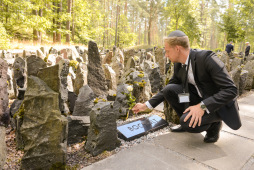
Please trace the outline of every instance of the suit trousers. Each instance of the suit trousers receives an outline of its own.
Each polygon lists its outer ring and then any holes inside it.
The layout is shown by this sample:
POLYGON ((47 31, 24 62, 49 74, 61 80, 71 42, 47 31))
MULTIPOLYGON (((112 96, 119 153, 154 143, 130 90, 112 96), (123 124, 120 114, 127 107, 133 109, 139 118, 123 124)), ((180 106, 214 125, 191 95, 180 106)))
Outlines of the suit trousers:
POLYGON ((200 126, 196 125, 196 127, 195 128, 189 127, 189 122, 190 124, 191 117, 187 120, 189 121, 184 122, 185 117, 187 116, 189 112, 184 114, 183 113, 185 109, 186 109, 188 105, 191 106, 195 105, 201 102, 203 99, 199 96, 195 86, 189 83, 188 86, 190 98, 190 102, 188 103, 179 103, 178 95, 179 93, 183 93, 183 90, 182 85, 178 84, 169 84, 165 87, 163 89, 163 95, 166 100, 176 112, 177 114, 180 118, 180 123, 183 129, 187 131, 188 132, 195 133, 199 133, 208 130, 212 123, 218 122, 223 120, 219 116, 216 112, 214 113, 209 113, 205 112, 202 118, 202 121, 200 126))

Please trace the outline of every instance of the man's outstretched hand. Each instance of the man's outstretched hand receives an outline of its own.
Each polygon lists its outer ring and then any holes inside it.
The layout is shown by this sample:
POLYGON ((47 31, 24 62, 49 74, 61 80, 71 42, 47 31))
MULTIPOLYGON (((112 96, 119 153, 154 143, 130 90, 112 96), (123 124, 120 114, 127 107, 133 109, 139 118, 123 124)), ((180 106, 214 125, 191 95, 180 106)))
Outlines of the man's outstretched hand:
POLYGON ((199 126, 201 125, 202 117, 203 116, 205 111, 201 109, 200 104, 196 104, 198 105, 191 106, 186 109, 183 113, 185 114, 185 113, 189 112, 187 116, 185 117, 184 122, 186 122, 191 116, 190 124, 189 122, 189 127, 195 128, 198 123, 198 127, 199 126))
POLYGON ((137 103, 132 109, 132 110, 136 115, 139 111, 140 112, 144 111, 149 108, 145 105, 147 104, 141 103, 137 103))

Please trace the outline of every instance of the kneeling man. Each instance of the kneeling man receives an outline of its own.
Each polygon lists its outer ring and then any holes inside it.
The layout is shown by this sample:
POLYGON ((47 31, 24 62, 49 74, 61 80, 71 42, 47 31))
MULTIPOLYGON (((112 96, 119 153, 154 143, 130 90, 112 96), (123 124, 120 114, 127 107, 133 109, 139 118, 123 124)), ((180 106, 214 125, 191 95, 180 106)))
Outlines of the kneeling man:
POLYGON ((165 100, 166 100, 177 113, 180 118, 180 125, 171 128, 171 132, 183 132, 185 131, 193 133, 199 133, 205 131, 207 132, 203 142, 210 143, 214 143, 219 139, 219 135, 222 125, 222 120, 231 128, 235 130, 239 129, 241 127, 241 123, 238 110, 239 110, 238 105, 236 100, 237 96, 237 89, 234 83, 230 77, 224 65, 224 63, 217 58, 216 54, 211 51, 203 50, 190 49, 188 36, 181 31, 177 30, 170 33, 168 37, 164 39, 166 56, 168 58, 174 63, 174 74, 166 87, 165 87, 157 94, 148 101, 144 103, 137 103, 132 110, 136 113, 146 110, 148 108, 152 109, 165 100))

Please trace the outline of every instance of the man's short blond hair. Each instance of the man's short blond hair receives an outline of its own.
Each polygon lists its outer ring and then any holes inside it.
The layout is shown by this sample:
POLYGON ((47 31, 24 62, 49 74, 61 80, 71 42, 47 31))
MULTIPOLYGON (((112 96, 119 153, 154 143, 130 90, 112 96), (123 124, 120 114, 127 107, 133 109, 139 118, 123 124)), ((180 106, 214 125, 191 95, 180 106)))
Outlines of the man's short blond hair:
POLYGON ((164 37, 164 42, 167 43, 172 47, 176 46, 177 45, 181 46, 186 49, 189 49, 190 47, 188 36, 185 36, 181 37, 164 37))

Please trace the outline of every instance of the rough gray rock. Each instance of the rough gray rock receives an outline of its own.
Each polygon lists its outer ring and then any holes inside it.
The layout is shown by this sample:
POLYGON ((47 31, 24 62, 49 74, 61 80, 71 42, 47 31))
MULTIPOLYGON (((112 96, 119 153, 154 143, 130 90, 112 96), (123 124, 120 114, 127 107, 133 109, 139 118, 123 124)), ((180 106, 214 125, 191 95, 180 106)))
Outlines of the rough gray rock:
POLYGON ((166 63, 166 58, 164 54, 164 49, 160 48, 156 48, 155 53, 155 58, 159 65, 160 71, 160 75, 165 75, 166 71, 166 67, 165 69, 166 63))
POLYGON ((234 70, 236 67, 241 65, 242 61, 242 59, 237 57, 233 58, 235 59, 232 59, 231 65, 231 69, 229 70, 234 70))
POLYGON ((101 62, 100 54, 99 54, 97 45, 95 42, 91 41, 89 41, 88 48, 88 57, 89 61, 88 68, 88 84, 92 89, 94 92, 96 96, 106 96, 107 94, 107 90, 106 81, 104 73, 101 62))
MULTIPOLYGON (((115 113, 117 118, 126 117, 129 111, 129 106, 128 102, 129 102, 127 95, 127 94, 131 94, 132 96, 132 91, 129 91, 128 88, 130 85, 126 84, 122 84, 117 87, 117 92, 115 101, 113 105, 114 114, 115 113)), ((132 85, 131 88, 133 88, 132 85)))
POLYGON ((25 75, 24 76, 25 72, 25 62, 21 57, 17 57, 14 62, 13 67, 14 76, 14 80, 16 84, 17 85, 22 88, 24 87, 25 75))
POLYGON ((88 74, 87 76, 88 72, 87 65, 86 63, 80 63, 77 68, 75 81, 74 82, 73 89, 74 87, 74 91, 78 96, 80 88, 87 84, 87 78, 88 74))
POLYGON ((240 78, 242 69, 241 66, 238 66, 229 73, 235 84, 238 90, 238 94, 239 94, 239 90, 240 78))
POLYGON ((9 101, 8 97, 7 82, 7 72, 8 66, 6 61, 1 58, 0 59, 0 126, 6 126, 8 124, 8 120, 6 123, 5 119, 7 119, 6 114, 8 107, 9 101))
POLYGON ((105 64, 103 65, 106 81, 107 79, 109 91, 110 90, 116 91, 117 89, 117 85, 116 74, 114 70, 107 64, 105 64))
POLYGON ((108 51, 110 52, 106 53, 106 56, 104 58, 102 63, 105 64, 110 64, 112 61, 113 56, 113 52, 112 51, 108 51))
POLYGON ((6 149, 5 136, 5 132, 6 134, 5 129, 5 127, 0 126, 0 167, 4 167, 5 162, 6 158, 6 149))
POLYGON ((39 69, 44 68, 48 67, 47 66, 45 62, 40 58, 34 55, 33 55, 27 58, 27 76, 32 76, 30 75, 36 76, 39 70, 39 69))
POLYGON ((113 111, 112 104, 109 102, 98 102, 92 110, 90 114, 90 126, 88 132, 87 140, 85 145, 85 149, 90 152, 93 156, 95 156, 107 150, 109 151, 115 149, 119 144, 119 142, 117 138, 117 130, 116 117, 113 111))
POLYGON ((228 72, 230 72, 230 68, 229 57, 226 51, 222 51, 224 52, 219 52, 217 53, 217 57, 224 63, 226 68, 228 72))
POLYGON ((246 82, 248 75, 249 72, 246 70, 242 70, 241 72, 239 86, 239 95, 242 95, 246 85, 246 82))
POLYGON ((66 161, 67 137, 67 121, 66 117, 62 116, 60 110, 59 111, 58 93, 55 92, 48 87, 45 82, 34 76, 30 76, 28 79, 28 86, 23 103, 24 105, 23 123, 22 123, 20 131, 25 145, 24 150, 24 155, 21 161, 21 169, 48 169, 53 168, 55 164, 60 164, 64 165, 66 161))
POLYGON ((127 80, 123 83, 128 84, 133 84, 133 94, 136 99, 136 102, 140 102, 142 103, 148 101, 151 97, 152 95, 150 81, 147 74, 141 71, 133 71, 135 72, 131 72, 127 77, 127 80))
POLYGON ((88 134, 88 130, 90 125, 90 117, 88 116, 68 116, 68 136, 67 143, 68 145, 81 142, 84 141, 85 136, 89 135, 88 134))
POLYGON ((161 85, 162 80, 160 75, 160 71, 159 67, 156 63, 149 61, 146 60, 144 63, 144 70, 148 75, 150 81, 152 93, 156 93, 157 92, 162 88, 162 83, 161 85))
POLYGON ((133 49, 129 49, 129 50, 124 51, 123 55, 124 53, 124 68, 126 66, 127 62, 129 59, 129 58, 134 57, 134 56, 136 53, 137 52, 133 49))
POLYGON ((247 70, 248 71, 248 75, 247 77, 245 89, 247 90, 254 89, 254 60, 247 62, 243 68, 243 70, 247 70))
POLYGON ((127 62, 125 68, 125 70, 129 70, 131 68, 135 68, 136 67, 136 63, 134 59, 134 57, 130 57, 127 62))
POLYGON ((59 94, 59 108, 62 113, 69 113, 69 110, 67 104, 68 97, 67 82, 68 68, 69 70, 68 62, 67 60, 63 60, 62 62, 57 65, 54 66, 41 69, 40 70, 38 73, 38 77, 44 81, 51 89, 59 94))
POLYGON ((90 112, 92 109, 94 105, 95 94, 94 93, 91 88, 87 85, 86 85, 81 88, 80 87, 80 92, 77 99, 75 103, 74 111, 73 112, 73 116, 89 116, 90 112))

